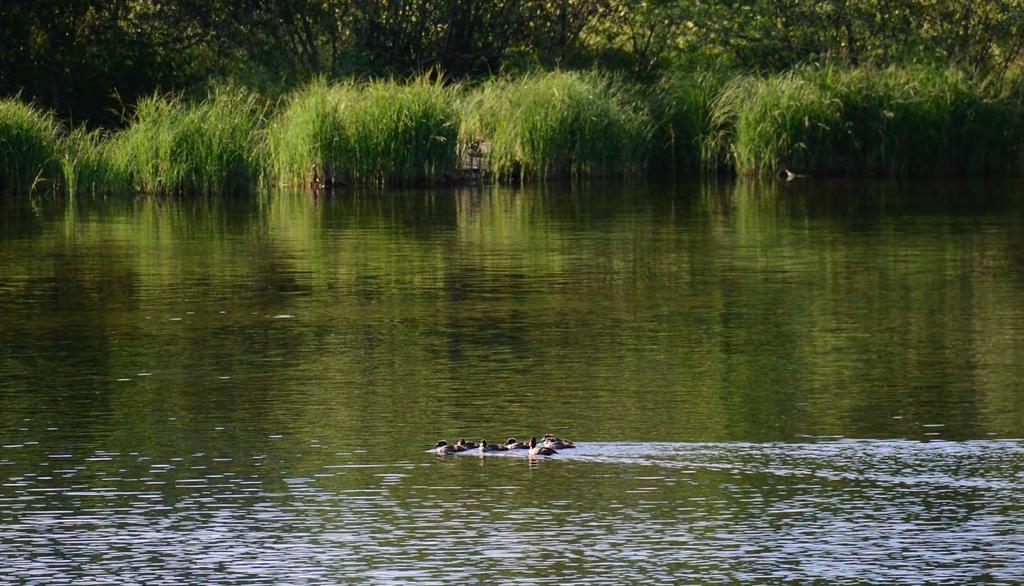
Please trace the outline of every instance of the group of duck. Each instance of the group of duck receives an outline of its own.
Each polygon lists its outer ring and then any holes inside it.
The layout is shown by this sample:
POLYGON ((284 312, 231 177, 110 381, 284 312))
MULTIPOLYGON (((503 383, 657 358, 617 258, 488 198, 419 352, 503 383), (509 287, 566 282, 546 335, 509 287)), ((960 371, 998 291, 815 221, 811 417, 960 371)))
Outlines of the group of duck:
POLYGON ((514 450, 528 450, 528 456, 548 456, 558 454, 557 450, 576 448, 573 442, 557 437, 552 434, 546 434, 539 443, 536 437, 532 437, 528 442, 521 442, 513 437, 508 438, 504 444, 493 444, 482 439, 479 443, 471 442, 461 438, 453 445, 443 440, 437 442, 433 449, 438 456, 445 456, 472 450, 477 451, 481 454, 514 450))

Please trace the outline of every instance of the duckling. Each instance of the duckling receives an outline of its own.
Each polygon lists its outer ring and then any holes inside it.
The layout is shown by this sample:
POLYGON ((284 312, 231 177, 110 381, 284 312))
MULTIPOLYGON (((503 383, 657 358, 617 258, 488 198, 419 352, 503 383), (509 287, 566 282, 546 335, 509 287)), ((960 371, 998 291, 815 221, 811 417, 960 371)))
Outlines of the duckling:
POLYGON ((457 452, 460 452, 472 449, 478 448, 478 444, 473 442, 468 442, 463 438, 459 438, 454 447, 457 452))
POLYGON ((504 451, 507 449, 502 446, 494 444, 490 444, 485 440, 481 439, 479 445, 478 449, 481 454, 491 452, 504 451))
POLYGON ((576 447, 573 442, 560 438, 559 438, 552 434, 547 434, 542 439, 544 447, 555 449, 570 449, 576 447))
POLYGON ((547 456, 557 454, 558 452, 552 448, 537 444, 536 437, 532 437, 528 443, 529 449, 529 456, 539 456, 537 455, 547 456))
POLYGON ((787 182, 806 177, 806 175, 792 172, 788 169, 784 168, 782 170, 782 174, 787 182))
POLYGON ((441 440, 434 446, 435 454, 439 456, 445 456, 453 454, 457 451, 454 446, 450 445, 447 441, 441 440))
POLYGON ((505 450, 522 449, 529 449, 528 445, 522 442, 519 442, 515 437, 509 437, 505 443, 505 450))

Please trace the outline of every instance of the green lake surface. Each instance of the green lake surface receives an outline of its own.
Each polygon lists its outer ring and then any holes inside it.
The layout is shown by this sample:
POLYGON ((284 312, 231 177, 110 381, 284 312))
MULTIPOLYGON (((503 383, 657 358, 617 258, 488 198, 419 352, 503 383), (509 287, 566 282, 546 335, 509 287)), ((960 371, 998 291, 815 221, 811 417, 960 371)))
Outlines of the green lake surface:
POLYGON ((266 194, 252 200, 0 201, 0 583, 557 583, 1023 583, 1024 570, 1024 183, 795 182, 552 186, 547 188, 266 194), (429 449, 437 440, 524 438, 549 432, 578 441, 579 448, 535 461, 520 455, 436 457, 429 449))

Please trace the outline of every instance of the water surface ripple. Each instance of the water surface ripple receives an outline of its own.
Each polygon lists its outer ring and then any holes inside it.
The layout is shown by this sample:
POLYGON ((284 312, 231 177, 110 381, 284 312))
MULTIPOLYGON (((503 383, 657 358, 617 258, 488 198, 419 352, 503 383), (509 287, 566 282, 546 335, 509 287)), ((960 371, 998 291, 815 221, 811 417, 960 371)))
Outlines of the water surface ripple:
POLYGON ((0 583, 61 584, 154 583, 562 583, 1024 583, 1024 196, 1021 184, 832 182, 636 185, 389 192, 275 193, 248 199, 0 202, 0 583), (549 431, 577 441, 580 448, 535 461, 518 454, 437 458, 427 449, 439 439, 527 437, 549 431))
MULTIPOLYGON (((287 464, 273 473, 236 474, 229 463, 197 454, 139 466, 140 455, 97 453, 84 458, 56 458, 47 476, 28 474, 7 478, 0 492, 1 578, 51 584, 128 582, 179 583, 183 579, 207 583, 283 582, 422 583, 455 582, 588 583, 599 575, 604 582, 732 582, 809 581, 896 583, 1020 582, 1024 577, 1024 468, 1024 443, 1017 441, 815 441, 803 443, 629 443, 583 442, 579 448, 534 463, 520 454, 483 457, 467 454, 441 459, 422 451, 403 461, 376 460, 373 452, 329 455, 324 465, 295 476, 287 464)), ((18 448, 5 448, 5 466, 17 466, 18 448)))

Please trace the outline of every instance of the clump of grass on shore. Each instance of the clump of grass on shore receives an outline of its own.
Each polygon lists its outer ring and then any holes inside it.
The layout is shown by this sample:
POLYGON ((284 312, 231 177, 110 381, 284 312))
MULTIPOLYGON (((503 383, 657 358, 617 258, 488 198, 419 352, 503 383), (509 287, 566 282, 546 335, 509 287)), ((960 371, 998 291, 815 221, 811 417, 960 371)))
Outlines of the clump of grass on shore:
POLYGON ((322 80, 315 81, 292 95, 270 130, 269 151, 273 175, 278 183, 303 184, 403 185, 438 182, 450 176, 457 167, 458 112, 456 108, 456 90, 424 76, 402 83, 391 80, 366 83, 329 84, 322 80))
POLYGON ((72 196, 78 195, 123 194, 131 191, 131 185, 125 171, 117 163, 115 157, 115 145, 108 135, 99 130, 89 131, 79 128, 71 132, 64 141, 61 162, 64 184, 67 193, 72 196))
POLYGON ((712 127, 712 105, 721 90, 723 79, 722 75, 707 71, 692 72, 672 72, 661 79, 654 91, 652 106, 657 123, 653 143, 652 160, 659 165, 668 166, 680 171, 696 171, 709 158, 705 150, 712 127))
POLYGON ((58 157, 60 145, 61 127, 53 114, 23 102, 17 97, 0 99, 0 191, 23 195, 30 194, 46 186, 53 187, 59 175, 58 157))
POLYGON ((1019 99, 1012 93, 1004 93, 966 78, 961 72, 949 69, 891 67, 883 70, 830 68, 810 71, 811 78, 825 91, 836 97, 843 106, 843 120, 848 130, 841 151, 849 161, 840 161, 846 171, 861 174, 927 175, 942 174, 968 175, 1001 174, 1019 169, 1019 152, 1024 136, 1019 99))
POLYGON ((974 175, 1004 173, 1020 170, 1020 148, 1024 139, 1020 103, 1012 93, 996 93, 952 70, 894 67, 883 69, 807 68, 765 78, 739 78, 726 86, 716 101, 712 115, 716 131, 711 134, 709 152, 735 166, 737 172, 744 175, 772 175, 784 170, 813 174, 906 175, 974 175))
POLYGON ((646 171, 653 125, 649 112, 620 87, 596 74, 563 72, 552 72, 525 76, 519 79, 499 79, 486 82, 469 95, 464 102, 461 136, 464 143, 486 141, 486 165, 496 179, 533 180, 564 176, 638 175, 646 171))
POLYGON ((264 122, 265 105, 257 96, 243 90, 232 88, 219 88, 212 91, 206 99, 193 104, 176 97, 151 97, 140 100, 128 128, 115 138, 114 155, 120 170, 135 188, 144 192, 213 195, 250 192, 261 177, 263 157, 261 133, 264 122))
POLYGON ((794 73, 786 73, 766 78, 738 77, 726 84, 716 101, 713 117, 716 133, 710 139, 706 150, 710 166, 724 164, 733 166, 741 175, 768 175, 778 173, 781 167, 801 171, 819 168, 822 159, 834 155, 830 141, 843 132, 841 104, 814 84, 794 73))

